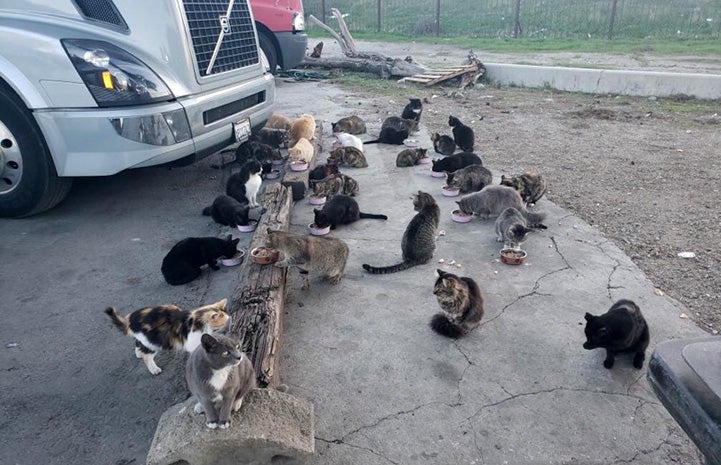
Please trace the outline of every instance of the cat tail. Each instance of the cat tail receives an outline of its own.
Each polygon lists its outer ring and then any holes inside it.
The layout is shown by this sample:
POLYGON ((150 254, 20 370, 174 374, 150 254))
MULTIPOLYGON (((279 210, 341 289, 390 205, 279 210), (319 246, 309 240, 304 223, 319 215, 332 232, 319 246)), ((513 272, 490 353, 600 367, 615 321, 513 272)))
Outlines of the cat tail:
POLYGON ((366 264, 362 264, 362 268, 371 274, 388 274, 397 272, 405 270, 410 268, 416 265, 416 263, 403 262, 396 265, 389 266, 383 267, 374 267, 370 265, 366 264))
POLYGON ((202 210, 202 215, 207 216, 211 216, 211 211, 212 207, 210 206, 206 207, 202 210))
POLYGON ((436 333, 447 337, 456 339, 464 335, 465 333, 461 327, 449 319, 447 315, 440 313, 433 315, 429 325, 436 333))
POLYGON ((359 212, 359 218, 364 219, 375 219, 386 220, 389 218, 385 215, 381 214, 373 214, 361 212, 359 212))
POLYGON ((120 317, 114 307, 107 307, 105 312, 110 318, 113 324, 122 332, 126 335, 130 333, 129 328, 129 323, 127 317, 120 317))
POLYGON ((380 143, 380 139, 374 139, 376 140, 367 141, 363 141, 363 144, 369 144, 380 143))
POLYGON ((542 212, 532 212, 524 208, 520 210, 522 214, 528 223, 530 228, 543 229, 548 229, 542 222, 546 217, 546 213, 542 212))

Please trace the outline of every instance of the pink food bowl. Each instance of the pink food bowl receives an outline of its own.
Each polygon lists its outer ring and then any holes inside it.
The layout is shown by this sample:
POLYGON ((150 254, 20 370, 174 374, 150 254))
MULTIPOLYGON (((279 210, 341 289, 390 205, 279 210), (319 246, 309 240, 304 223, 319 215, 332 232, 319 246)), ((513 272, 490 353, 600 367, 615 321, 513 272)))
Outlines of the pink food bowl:
POLYGON ((276 169, 273 169, 270 171, 271 172, 266 174, 266 179, 270 179, 270 180, 279 178, 280 176, 280 170, 276 169))
POLYGON ((416 148, 420 147, 420 141, 417 139, 405 139, 403 142, 404 145, 410 148, 416 148))
POLYGON ((315 205, 324 205, 326 201, 326 197, 324 196, 320 196, 310 195, 308 198, 310 204, 315 205))
POLYGON ((471 221, 472 219, 472 214, 468 214, 458 209, 453 211, 452 212, 452 219, 454 222, 461 223, 467 223, 471 221))
POLYGON ((330 231, 330 226, 328 226, 324 228, 319 228, 313 223, 312 223, 308 225, 310 232, 311 235, 320 236, 328 234, 330 231))
POLYGON ((285 160, 281 159, 279 160, 272 160, 272 165, 277 166, 283 165, 285 162, 285 160))
POLYGON ((441 171, 442 172, 431 171, 431 176, 435 178, 444 178, 446 177, 446 173, 441 171))
POLYGON ((429 157, 422 157, 424 158, 420 158, 417 163, 420 164, 427 164, 431 163, 432 159, 429 157))
POLYGON ((299 161, 293 161, 290 163, 290 167, 292 171, 301 172, 299 171, 304 171, 308 169, 308 164, 307 162, 299 161))
POLYGON ((243 250, 238 250, 236 254, 231 258, 224 258, 219 260, 222 265, 229 267, 236 266, 240 264, 243 260, 245 253, 243 250))
POLYGON ((459 195, 460 193, 460 189, 456 187, 448 186, 444 186, 442 189, 442 194, 447 197, 455 197, 459 195))
POLYGON ((237 229, 241 232, 245 232, 246 233, 255 231, 257 227, 258 223, 258 221, 254 220, 250 220, 247 225, 237 225, 237 229))

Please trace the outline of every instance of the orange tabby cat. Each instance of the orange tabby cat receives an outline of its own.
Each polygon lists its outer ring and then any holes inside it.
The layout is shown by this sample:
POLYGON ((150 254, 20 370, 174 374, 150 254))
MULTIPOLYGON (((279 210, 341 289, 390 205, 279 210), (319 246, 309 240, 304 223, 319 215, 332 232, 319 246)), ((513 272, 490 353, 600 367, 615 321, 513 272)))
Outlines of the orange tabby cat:
POLYGON ((307 138, 300 138, 295 145, 288 149, 288 153, 292 160, 297 160, 311 163, 314 152, 314 148, 307 138))
POLYGON ((312 115, 304 114, 293 122, 291 128, 290 147, 294 146, 299 139, 304 138, 310 140, 314 138, 316 127, 315 120, 312 115))

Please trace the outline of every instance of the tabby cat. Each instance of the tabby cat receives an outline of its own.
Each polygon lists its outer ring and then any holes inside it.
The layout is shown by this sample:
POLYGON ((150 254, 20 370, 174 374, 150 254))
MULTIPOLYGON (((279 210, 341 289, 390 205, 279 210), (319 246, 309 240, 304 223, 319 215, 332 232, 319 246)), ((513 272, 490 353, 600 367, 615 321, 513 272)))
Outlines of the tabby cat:
POLYGON ((422 109, 423 106, 421 100, 417 98, 410 98, 408 103, 403 109, 401 117, 404 119, 410 119, 419 122, 421 117, 422 109))
POLYGON ((281 129, 262 128, 251 135, 249 140, 266 144, 276 148, 282 147, 286 147, 288 143, 288 132, 281 129))
POLYGON ((213 237, 192 237, 184 239, 174 245, 164 258, 162 262, 161 271, 167 283, 171 285, 181 285, 192 281, 200 275, 202 266, 206 264, 213 270, 218 270, 217 260, 222 257, 231 258, 237 254, 237 245, 240 239, 233 239, 230 234, 224 239, 213 237))
POLYGON ((532 172, 528 172, 521 175, 508 177, 502 175, 500 184, 512 187, 520 193, 523 200, 526 204, 535 204, 545 193, 547 189, 547 181, 542 175, 532 172))
POLYGON ((272 129, 281 129, 287 132, 291 131, 292 121, 288 117, 273 113, 268 119, 264 127, 272 129))
POLYGON ((427 149, 423 148, 408 148, 410 149, 405 149, 400 152, 397 157, 396 162, 396 167, 406 167, 415 166, 419 160, 426 157, 427 149))
POLYGON ((239 410, 246 394, 257 386, 255 371, 252 364, 240 349, 240 343, 226 336, 219 334, 215 335, 205 334, 200 338, 201 345, 191 354, 186 363, 185 376, 189 391, 195 396, 197 402, 194 407, 194 413, 204 413, 206 417, 206 426, 211 429, 227 429, 230 425, 230 415, 239 410))
POLYGON ((340 132, 357 135, 366 133, 367 131, 365 122, 361 118, 357 116, 353 115, 353 116, 346 117, 339 120, 335 123, 332 123, 332 129, 333 133, 340 133, 340 132))
POLYGON ((251 160, 243 165, 239 172, 232 174, 228 179, 226 185, 226 194, 241 203, 247 202, 252 209, 260 206, 257 200, 257 194, 260 188, 262 181, 260 174, 263 169, 261 163, 256 160, 251 160))
POLYGON ((461 193, 467 193, 479 191, 488 185, 492 185, 492 173, 486 168, 478 164, 473 164, 461 169, 448 173, 447 178, 447 185, 459 188, 461 193))
POLYGON ((216 223, 226 226, 235 227, 239 225, 247 225, 249 222, 249 207, 247 203, 241 203, 233 198, 226 195, 219 195, 214 200, 212 205, 203 209, 202 214, 206 216, 211 216, 216 223))
POLYGON ((446 156, 451 155, 456 152, 456 144, 454 140, 450 136, 444 135, 440 135, 439 133, 435 133, 430 137, 433 144, 435 152, 446 156))
POLYGON ((437 333, 450 338, 458 338, 467 334, 479 325, 484 314, 483 301, 480 289, 473 279, 466 277, 460 277, 442 270, 438 269, 436 281, 433 292, 443 312, 433 316, 430 322, 431 328, 437 333))
POLYGON ((338 174, 340 172, 339 169, 338 164, 320 164, 314 167, 309 173, 309 181, 319 181, 324 179, 334 174, 338 174))
POLYGON ((319 181, 309 181, 313 190, 315 196, 320 197, 325 197, 329 198, 337 194, 343 194, 351 196, 355 196, 359 190, 359 186, 358 182, 349 176, 344 174, 338 173, 319 181))
POLYGON ((322 209, 314 209, 314 223, 319 228, 324 228, 330 226, 331 229, 336 229, 337 225, 341 225, 350 224, 361 219, 374 219, 387 220, 387 216, 380 214, 372 214, 361 212, 357 202, 349 196, 343 194, 334 196, 326 202, 322 209))
POLYGON ((162 305, 154 307, 146 307, 135 311, 123 317, 119 316, 115 308, 111 307, 106 308, 105 312, 110 318, 114 325, 123 333, 135 338, 135 356, 143 360, 150 373, 154 375, 161 373, 162 369, 153 361, 157 352, 162 349, 171 350, 184 350, 192 353, 200 344, 201 336, 221 329, 229 322, 230 318, 226 312, 227 298, 218 302, 189 311, 183 310, 174 305, 162 305))
POLYGON ((418 194, 414 196, 414 209, 418 212, 409 223, 404 233, 401 244, 403 261, 396 265, 384 267, 376 267, 366 264, 362 265, 365 270, 372 274, 384 274, 398 272, 420 264, 424 264, 431 260, 436 246, 435 239, 440 217, 440 210, 432 195, 418 190, 418 194))
POLYGON ((363 152, 354 147, 339 147, 332 150, 327 160, 327 164, 332 164, 343 165, 358 168, 368 167, 368 164, 366 158, 363 152))
POLYGON ((431 170, 435 172, 450 172, 458 170, 474 164, 482 165, 482 161, 479 156, 471 152, 461 152, 444 158, 432 161, 432 166, 431 170))
POLYGON ((521 244, 526 240, 528 233, 532 231, 532 227, 540 229, 546 229, 546 225, 540 224, 529 225, 523 214, 517 209, 513 207, 508 207, 496 218, 495 227, 498 242, 502 242, 505 248, 519 249, 521 244))
POLYGON ((585 333, 587 340, 583 345, 583 349, 590 350, 600 348, 606 349, 606 358, 603 363, 604 367, 608 369, 613 368, 616 353, 634 353, 633 366, 638 369, 642 368, 650 338, 648 325, 641 312, 639 307, 631 300, 622 299, 613 304, 607 313, 597 316, 586 313, 585 318, 586 322, 585 333))
POLYGON ((463 212, 468 214, 473 213, 483 219, 499 216, 507 207, 516 208, 524 217, 529 225, 536 225, 541 223, 545 218, 545 213, 539 213, 528 211, 525 207, 519 193, 512 188, 506 186, 494 185, 490 185, 477 192, 464 196, 461 200, 457 202, 463 212))
POLYGON ((472 152, 474 148, 475 135, 473 129, 465 125, 457 118, 450 115, 448 124, 454 129, 452 129, 454 140, 457 146, 462 150, 466 152, 472 152))

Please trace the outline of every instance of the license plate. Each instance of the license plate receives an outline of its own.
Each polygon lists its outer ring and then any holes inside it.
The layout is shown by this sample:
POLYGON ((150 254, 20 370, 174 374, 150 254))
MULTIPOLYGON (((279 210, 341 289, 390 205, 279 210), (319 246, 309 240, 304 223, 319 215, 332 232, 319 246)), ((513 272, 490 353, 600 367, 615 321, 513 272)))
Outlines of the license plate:
POLYGON ((247 118, 233 123, 233 126, 235 137, 236 142, 242 143, 248 140, 251 134, 251 127, 250 120, 247 118))

